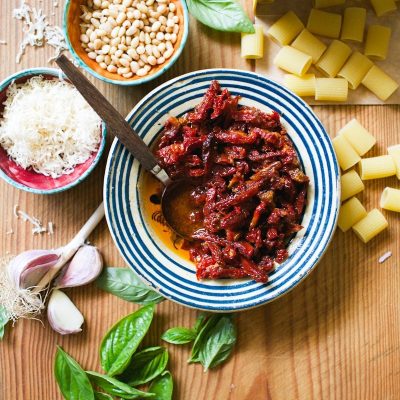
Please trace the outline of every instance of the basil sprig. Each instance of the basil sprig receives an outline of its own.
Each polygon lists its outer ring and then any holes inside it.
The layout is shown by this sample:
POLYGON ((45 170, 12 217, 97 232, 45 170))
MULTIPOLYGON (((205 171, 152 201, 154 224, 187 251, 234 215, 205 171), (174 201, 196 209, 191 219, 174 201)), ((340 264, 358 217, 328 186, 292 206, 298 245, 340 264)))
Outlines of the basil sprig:
POLYGON ((221 31, 255 33, 254 26, 240 4, 235 0, 186 0, 189 11, 191 15, 204 24, 214 29, 221 31))
POLYGON ((149 392, 156 394, 154 400, 171 400, 172 398, 173 386, 173 382, 172 377, 169 371, 166 371, 153 381, 149 388, 149 392))
POLYGON ((9 318, 8 314, 3 306, 0 306, 0 339, 2 339, 4 335, 5 329, 5 327, 9 320, 9 318))
POLYGON ((149 287, 129 268, 124 268, 106 267, 95 283, 103 290, 119 297, 127 301, 139 304, 146 305, 152 303, 158 303, 164 300, 164 297, 149 287))
POLYGON ((166 331, 161 337, 161 339, 169 343, 174 344, 186 344, 191 342, 195 340, 197 335, 196 331, 194 329, 179 327, 174 327, 176 328, 171 328, 166 331))

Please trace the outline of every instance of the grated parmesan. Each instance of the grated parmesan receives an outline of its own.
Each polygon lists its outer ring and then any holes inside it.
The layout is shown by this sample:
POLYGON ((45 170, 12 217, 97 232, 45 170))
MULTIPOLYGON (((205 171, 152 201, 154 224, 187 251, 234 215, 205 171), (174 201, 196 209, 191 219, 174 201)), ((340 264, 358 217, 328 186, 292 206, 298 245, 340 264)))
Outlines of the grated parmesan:
POLYGON ((73 172, 75 166, 84 162, 98 149, 101 133, 101 120, 72 85, 64 81, 43 79, 40 75, 22 84, 11 84, 8 89, 3 118, 0 122, 0 144, 14 161, 24 169, 31 168, 38 173, 55 178, 73 172))
POLYGON ((381 256, 378 260, 379 263, 383 263, 389 258, 392 256, 392 252, 390 251, 387 252, 381 256))

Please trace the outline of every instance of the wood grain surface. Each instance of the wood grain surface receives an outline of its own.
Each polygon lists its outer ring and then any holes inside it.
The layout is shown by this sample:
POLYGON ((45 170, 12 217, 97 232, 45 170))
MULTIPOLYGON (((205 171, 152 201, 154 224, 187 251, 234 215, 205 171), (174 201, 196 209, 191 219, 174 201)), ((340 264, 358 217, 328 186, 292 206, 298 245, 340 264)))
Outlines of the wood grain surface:
MULTIPOLYGON (((290 400, 294 399, 387 400, 400 398, 400 227, 398 214, 385 212, 391 228, 366 246, 351 233, 337 232, 331 245, 315 271, 293 291, 277 301, 253 310, 237 314, 239 339, 234 356, 221 368, 204 374, 200 365, 187 365, 189 348, 169 345, 171 357, 170 367, 175 381, 174 400, 290 400), (378 264, 378 258, 389 249, 394 255, 383 264, 378 264)), ((69 295, 85 315, 86 325, 83 334, 62 337, 52 332, 46 321, 18 321, 12 329, 8 328, 0 347, 0 400, 62 400, 53 376, 53 362, 57 343, 62 346, 86 368, 99 370, 98 346, 104 333, 116 321, 138 307, 90 286, 68 290, 69 295)), ((100 164, 87 180, 76 188, 54 196, 41 196, 22 192, 0 181, 0 255, 15 254, 27 249, 57 247, 67 242, 86 220, 102 199, 102 186, 106 153, 100 164), (12 216, 14 204, 45 221, 54 221, 55 235, 32 236, 29 224, 12 216), (12 228, 13 234, 6 234, 12 228)), ((189 71, 212 67, 227 67, 251 70, 253 65, 240 59, 240 36, 213 32, 191 20, 189 39, 183 54, 174 67, 157 81, 139 87, 125 88, 105 84, 90 78, 121 113, 126 114, 139 99, 152 88, 170 78, 189 71)), ((387 145, 400 142, 399 131, 400 119, 399 106, 354 107, 314 107, 331 136, 351 118, 356 117, 379 139, 373 154, 384 154, 387 145)), ((0 47, 0 79, 22 68, 48 65, 47 60, 53 52, 52 48, 28 49, 20 64, 14 63, 17 47, 22 37, 20 22, 12 19, 12 8, 20 2, 13 0, 0 0, 0 39, 8 42, 0 47)), ((197 313, 168 301, 157 307, 157 317, 145 342, 156 345, 160 343, 159 336, 167 327, 192 325, 197 313)), ((90 238, 102 251, 107 265, 120 266, 124 264, 113 243, 104 220, 90 238)), ((367 182, 361 198, 368 209, 378 206, 380 193, 386 185, 400 187, 395 178, 367 182)), ((47 11, 50 21, 61 24, 63 2, 59 0, 57 8, 51 0, 37 1, 30 0, 30 4, 42 7, 47 11)))

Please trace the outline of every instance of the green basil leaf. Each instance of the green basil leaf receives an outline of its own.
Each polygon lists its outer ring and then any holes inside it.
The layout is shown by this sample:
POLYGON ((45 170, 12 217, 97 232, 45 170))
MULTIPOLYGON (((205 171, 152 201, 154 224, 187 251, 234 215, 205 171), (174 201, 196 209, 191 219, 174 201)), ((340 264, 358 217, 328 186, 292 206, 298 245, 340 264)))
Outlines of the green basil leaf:
POLYGON ((174 344, 184 344, 189 343, 195 340, 197 335, 196 331, 193 329, 186 328, 180 327, 174 327, 176 328, 171 328, 166 331, 166 332, 162 334, 161 339, 169 343, 174 344))
POLYGON ((255 31, 252 23, 240 4, 235 0, 186 0, 189 12, 198 20, 204 24, 214 29, 222 31, 254 33, 255 31))
POLYGON ((153 393, 157 396, 153 400, 171 400, 173 391, 173 380, 171 375, 169 371, 165 371, 165 372, 155 379, 151 384, 149 388, 149 392, 153 393))
POLYGON ((109 267, 104 269, 102 273, 97 280, 98 287, 127 301, 145 305, 152 303, 156 304, 164 300, 164 297, 159 294, 148 286, 129 268, 115 268, 109 267))
POLYGON ((94 393, 95 395, 95 399, 98 400, 113 400, 114 398, 110 395, 108 394, 95 391, 94 393))
POLYGON ((9 320, 9 318, 8 314, 3 306, 0 306, 0 339, 2 339, 4 335, 5 329, 5 327, 9 320))
POLYGON ((86 372, 90 379, 93 385, 100 388, 111 395, 130 400, 134 399, 149 398, 153 398, 156 396, 152 393, 144 392, 134 388, 114 378, 92 371, 88 371, 86 372))
POLYGON ((152 321, 154 312, 154 305, 151 304, 143 307, 132 314, 127 316, 114 325, 107 333, 103 339, 101 344, 100 351, 101 367, 111 376, 121 374, 129 364, 132 356, 141 342, 148 330, 152 321))
POLYGON ((66 400, 93 400, 95 399, 93 390, 88 377, 85 372, 73 358, 63 351, 61 347, 58 347, 57 350, 54 369, 55 376, 59 387, 63 395, 66 400))
POLYGON ((196 333, 200 333, 199 332, 203 326, 206 321, 208 317, 208 314, 204 312, 201 312, 198 316, 195 323, 194 328, 193 328, 196 333))
POLYGON ((169 356, 166 348, 160 347, 149 347, 137 353, 133 356, 129 365, 122 375, 118 377, 122 381, 127 383, 132 386, 136 386, 144 384, 154 379, 164 371, 167 365, 169 356))

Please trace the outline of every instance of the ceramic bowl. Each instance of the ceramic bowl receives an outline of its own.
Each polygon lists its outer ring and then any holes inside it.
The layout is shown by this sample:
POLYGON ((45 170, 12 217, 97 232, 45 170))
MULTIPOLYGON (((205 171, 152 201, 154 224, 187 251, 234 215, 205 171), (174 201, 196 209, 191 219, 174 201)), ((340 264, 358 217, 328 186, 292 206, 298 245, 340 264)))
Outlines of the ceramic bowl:
MULTIPOLYGON (((97 164, 101 156, 105 146, 106 138, 106 128, 104 123, 101 129, 101 141, 97 151, 91 155, 87 161, 76 166, 71 174, 67 174, 55 179, 36 172, 30 169, 25 169, 16 164, 13 160, 9 158, 5 150, 0 145, 0 177, 15 187, 30 192, 40 194, 51 194, 67 190, 75 186, 81 182, 90 174, 97 164)), ((3 104, 7 96, 7 89, 12 82, 22 83, 34 76, 42 76, 47 79, 61 79, 60 70, 49 68, 34 68, 18 72, 10 76, 0 83, 0 116, 4 108, 3 104)))
POLYGON ((217 79, 223 88, 228 88, 232 94, 241 96, 240 104, 256 107, 264 111, 275 110, 280 113, 282 122, 294 144, 305 172, 310 178, 306 209, 301 223, 304 227, 289 243, 289 258, 270 274, 268 283, 262 284, 249 279, 233 280, 226 279, 197 281, 194 264, 178 255, 163 244, 146 219, 139 190, 142 168, 118 140, 114 141, 108 160, 104 188, 104 196, 107 221, 115 243, 125 260, 140 277, 167 298, 186 306, 210 311, 221 312, 244 310, 270 302, 291 290, 308 275, 322 257, 334 233, 339 209, 340 192, 339 169, 331 141, 321 123, 308 105, 301 99, 277 83, 252 72, 222 69, 214 69, 194 72, 173 79, 155 89, 136 105, 126 119, 150 147, 157 140, 168 115, 180 116, 192 109, 199 103, 212 80, 217 79))
POLYGON ((174 46, 174 54, 164 63, 159 65, 151 70, 148 75, 142 77, 134 76, 130 78, 124 78, 116 73, 112 73, 102 69, 95 60, 90 59, 81 45, 80 36, 81 35, 80 26, 81 5, 86 4, 86 0, 67 0, 65 4, 63 26, 66 39, 69 49, 74 58, 82 68, 97 78, 103 81, 114 84, 126 86, 132 86, 141 84, 152 80, 160 76, 172 66, 181 54, 186 43, 189 29, 188 22, 189 20, 187 7, 185 1, 177 0, 173 0, 177 7, 177 14, 180 18, 180 28, 177 40, 174 46))

